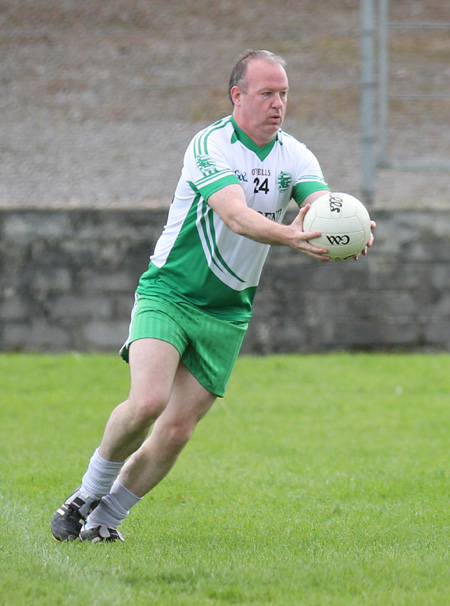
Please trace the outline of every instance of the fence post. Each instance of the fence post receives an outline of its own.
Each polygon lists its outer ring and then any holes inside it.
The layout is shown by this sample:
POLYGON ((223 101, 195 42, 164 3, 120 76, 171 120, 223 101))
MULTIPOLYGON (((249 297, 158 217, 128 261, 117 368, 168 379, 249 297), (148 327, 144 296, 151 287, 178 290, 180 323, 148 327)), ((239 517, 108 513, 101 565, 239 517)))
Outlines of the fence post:
POLYGON ((379 0, 379 77, 379 121, 378 144, 378 159, 377 166, 381 168, 387 168, 390 163, 388 155, 388 135, 389 113, 388 93, 389 65, 389 35, 388 30, 389 0, 379 0))
POLYGON ((374 0, 361 0, 360 16, 361 24, 361 42, 360 46, 361 60, 361 135, 362 157, 362 175, 361 192, 363 201, 367 204, 372 204, 374 197, 375 175, 375 136, 374 132, 375 112, 375 72, 374 68, 375 56, 375 31, 374 0))

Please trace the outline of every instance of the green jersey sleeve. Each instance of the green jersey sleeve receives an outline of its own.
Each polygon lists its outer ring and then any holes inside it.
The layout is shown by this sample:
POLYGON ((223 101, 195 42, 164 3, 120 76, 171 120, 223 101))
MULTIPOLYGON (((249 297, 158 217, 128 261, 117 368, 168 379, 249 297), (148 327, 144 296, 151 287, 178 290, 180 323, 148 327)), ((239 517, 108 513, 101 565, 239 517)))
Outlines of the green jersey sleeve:
POLYGON ((220 120, 209 128, 202 131, 195 137, 185 157, 185 167, 187 180, 193 190, 201 195, 203 199, 207 200, 212 194, 226 186, 232 184, 239 184, 239 180, 230 165, 229 160, 224 152, 223 148, 220 144, 220 140, 215 135, 225 129, 229 123, 229 120, 220 120))
POLYGON ((312 193, 319 191, 330 191, 330 189, 325 182, 311 181, 305 181, 295 185, 293 189, 293 198, 298 205, 300 206, 305 199, 312 193))

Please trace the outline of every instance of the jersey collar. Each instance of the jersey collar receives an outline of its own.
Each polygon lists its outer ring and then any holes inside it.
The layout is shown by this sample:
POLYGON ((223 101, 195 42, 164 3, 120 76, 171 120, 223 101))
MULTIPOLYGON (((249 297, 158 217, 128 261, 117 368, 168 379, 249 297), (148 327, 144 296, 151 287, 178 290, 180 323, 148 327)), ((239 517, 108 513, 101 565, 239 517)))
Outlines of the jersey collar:
POLYGON ((269 154, 273 148, 275 144, 279 139, 279 132, 273 140, 264 146, 260 147, 241 129, 237 125, 233 117, 230 115, 230 120, 233 126, 234 130, 231 139, 231 143, 235 143, 236 141, 240 141, 243 145, 256 154, 262 162, 269 154))

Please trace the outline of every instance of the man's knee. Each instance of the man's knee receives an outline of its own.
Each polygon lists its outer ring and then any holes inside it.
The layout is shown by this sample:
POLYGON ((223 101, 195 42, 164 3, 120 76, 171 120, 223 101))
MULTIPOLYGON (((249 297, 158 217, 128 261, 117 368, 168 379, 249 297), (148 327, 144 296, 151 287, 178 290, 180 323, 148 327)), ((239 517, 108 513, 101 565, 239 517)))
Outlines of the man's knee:
POLYGON ((156 430, 168 449, 173 452, 180 452, 192 436, 195 428, 195 424, 180 420, 173 420, 169 422, 163 423, 156 430))
POLYGON ((148 426, 152 425, 165 409, 169 398, 163 393, 154 392, 140 396, 132 395, 131 394, 128 400, 128 405, 132 411, 135 422, 139 425, 148 426))

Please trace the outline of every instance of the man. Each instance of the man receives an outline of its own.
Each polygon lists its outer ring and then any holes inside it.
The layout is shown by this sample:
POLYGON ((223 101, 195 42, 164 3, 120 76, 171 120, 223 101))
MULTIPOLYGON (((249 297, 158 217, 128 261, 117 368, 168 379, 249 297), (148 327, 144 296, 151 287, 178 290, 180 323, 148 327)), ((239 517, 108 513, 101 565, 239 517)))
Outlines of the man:
POLYGON ((52 521, 52 534, 59 541, 75 539, 94 542, 123 540, 119 526, 134 505, 167 475, 198 424, 218 396, 223 396, 250 319, 253 301, 262 268, 271 244, 289 246, 320 261, 329 261, 327 250, 310 243, 320 233, 303 231, 303 219, 311 203, 329 190, 315 157, 305 146, 281 130, 286 108, 288 85, 283 59, 267 51, 250 51, 239 60, 231 73, 229 91, 234 113, 196 134, 186 151, 183 169, 168 216, 168 221, 151 257, 149 267, 139 280, 128 340, 121 352, 130 365, 131 385, 128 399, 115 409, 108 420, 100 446, 93 455, 80 487, 57 510, 52 521), (302 207, 292 224, 284 225, 281 221, 292 197, 302 207))

